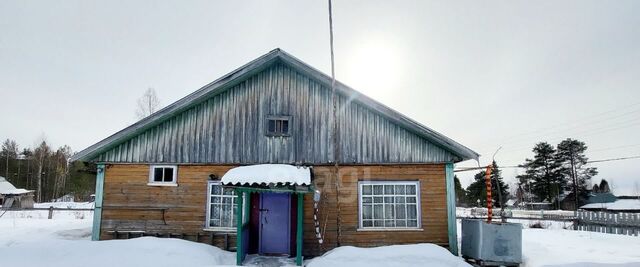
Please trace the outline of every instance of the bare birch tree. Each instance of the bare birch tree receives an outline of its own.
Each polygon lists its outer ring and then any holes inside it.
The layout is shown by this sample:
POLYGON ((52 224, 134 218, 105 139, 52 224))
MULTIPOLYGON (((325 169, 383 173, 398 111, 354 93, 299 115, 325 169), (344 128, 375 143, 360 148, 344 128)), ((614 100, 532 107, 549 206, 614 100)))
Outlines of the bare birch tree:
POLYGON ((50 149, 48 145, 45 141, 42 141, 38 147, 34 151, 34 156, 36 167, 36 202, 42 202, 42 179, 45 161, 50 153, 50 149))
POLYGON ((142 119, 152 114, 157 111, 160 105, 160 101, 157 96, 156 91, 152 88, 148 88, 145 92, 142 97, 137 100, 137 104, 136 115, 138 119, 142 119))

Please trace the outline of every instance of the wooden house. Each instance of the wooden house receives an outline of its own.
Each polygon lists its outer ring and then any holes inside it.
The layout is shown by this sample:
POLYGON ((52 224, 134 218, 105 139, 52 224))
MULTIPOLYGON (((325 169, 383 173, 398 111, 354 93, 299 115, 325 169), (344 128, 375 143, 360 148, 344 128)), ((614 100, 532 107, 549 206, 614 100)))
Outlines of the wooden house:
POLYGON ((239 265, 247 253, 295 255, 299 265, 303 256, 315 256, 343 244, 362 247, 429 242, 446 246, 457 254, 453 170, 454 163, 479 157, 477 153, 339 82, 331 89, 331 78, 280 49, 275 49, 155 113, 74 155, 71 160, 92 161, 98 164, 93 240, 145 235, 181 237, 237 251, 239 265), (334 95, 337 103, 336 115, 337 123, 334 128, 334 95))
POLYGON ((16 208, 20 209, 23 208, 33 208, 34 204, 34 197, 33 190, 28 190, 20 188, 16 188, 14 185, 7 181, 5 177, 0 176, 0 206, 5 209, 16 208))

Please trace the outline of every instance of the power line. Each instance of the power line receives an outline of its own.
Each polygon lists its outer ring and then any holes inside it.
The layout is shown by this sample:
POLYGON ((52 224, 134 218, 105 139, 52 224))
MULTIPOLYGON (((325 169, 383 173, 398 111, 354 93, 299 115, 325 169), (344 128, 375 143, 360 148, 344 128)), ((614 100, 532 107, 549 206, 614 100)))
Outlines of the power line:
POLYGON ((637 122, 640 117, 634 116, 633 115, 640 113, 640 109, 634 109, 620 114, 616 114, 602 118, 598 118, 618 110, 623 110, 639 105, 640 103, 636 103, 630 105, 589 116, 586 121, 579 119, 569 121, 544 128, 501 138, 498 142, 502 145, 511 144, 517 144, 529 141, 525 139, 533 139, 562 133, 574 130, 579 130, 579 132, 587 132, 620 125, 631 122, 637 122), (624 117, 628 118, 625 120, 619 120, 624 117), (588 127, 583 130, 580 129, 586 126, 588 127), (629 115, 633 116, 629 120, 629 115), (600 127, 596 125, 601 124, 600 127))
MULTIPOLYGON (((572 138, 580 137, 582 138, 590 136, 597 135, 613 131, 617 131, 638 126, 640 126, 640 118, 636 119, 629 121, 624 121, 625 124, 618 124, 610 125, 606 128, 594 129, 587 130, 572 134, 566 134, 556 135, 550 138, 542 138, 549 140, 555 140, 567 138, 569 136, 574 137, 572 138), (627 123, 631 121, 633 123, 627 123)), ((507 154, 508 153, 518 152, 525 149, 529 149, 533 148, 530 143, 527 145, 521 145, 514 148, 510 148, 507 146, 506 150, 508 150, 507 154)), ((527 142, 531 141, 523 141, 525 140, 515 143, 515 144, 527 142)))
POLYGON ((631 157, 614 158, 610 159, 606 159, 598 160, 589 161, 586 163, 598 163, 602 162, 617 161, 622 160, 635 159, 639 159, 640 157, 640 156, 629 156, 631 157))
MULTIPOLYGON (((636 156, 632 156, 615 158, 592 160, 586 162, 587 164, 596 163, 606 162, 617 161, 633 159, 640 159, 640 155, 636 156)), ((486 168, 486 166, 484 167, 462 167, 458 169, 454 170, 454 172, 462 172, 476 170, 482 170, 486 168)), ((507 166, 502 166, 496 167, 499 169, 522 168, 524 168, 523 166, 517 165, 505 165, 507 166)))
MULTIPOLYGON (((547 127, 510 136, 506 136, 500 139, 504 141, 508 141, 532 135, 537 136, 534 134, 547 132, 556 128, 564 128, 570 125, 578 125, 591 124, 595 123, 592 120, 607 114, 615 112, 619 110, 624 110, 636 106, 640 105, 640 102, 635 103, 612 109, 580 118, 560 123, 553 124, 552 126, 547 127), (583 122, 577 122, 585 120, 588 120, 583 122)), ((636 113, 640 111, 640 109, 634 109, 634 110, 612 116, 607 117, 603 119, 596 120, 596 122, 606 121, 618 118, 619 117, 623 117, 630 114, 636 113)), ((576 129, 576 126, 571 127, 576 129)))

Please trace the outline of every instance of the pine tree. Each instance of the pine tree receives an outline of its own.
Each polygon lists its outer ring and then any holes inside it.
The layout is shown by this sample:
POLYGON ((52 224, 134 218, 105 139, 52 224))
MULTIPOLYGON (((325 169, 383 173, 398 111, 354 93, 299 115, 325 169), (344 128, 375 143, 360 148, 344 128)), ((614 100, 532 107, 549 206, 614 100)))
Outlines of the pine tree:
MULTIPOLYGON (((498 166, 494 160, 491 173, 492 193, 492 200, 496 207, 501 207, 507 200, 509 196, 509 187, 503 180, 501 176, 501 171, 498 166), (502 196, 502 202, 499 201, 500 193, 502 196)), ((485 176, 487 171, 481 171, 474 176, 474 181, 466 188, 467 194, 467 199, 468 203, 479 203, 481 206, 486 207, 486 197, 487 199, 485 176)))
POLYGON ((3 159, 2 164, 4 168, 1 169, 5 171, 0 175, 4 175, 9 182, 15 182, 12 176, 15 166, 13 166, 17 160, 17 156, 19 151, 16 141, 10 139, 6 139, 2 144, 2 148, 1 155, 3 159))
POLYGON ((603 179, 602 179, 599 186, 599 192, 604 193, 609 193, 611 192, 609 184, 607 180, 603 179))
POLYGON ((520 165, 526 169, 525 174, 517 176, 519 181, 519 185, 529 192, 535 195, 538 201, 547 201, 553 203, 563 190, 566 183, 561 172, 561 164, 557 161, 556 151, 553 146, 545 142, 540 142, 533 147, 532 151, 534 155, 533 159, 526 159, 524 164, 520 165))
POLYGON ((588 160, 585 154, 587 147, 584 142, 568 138, 557 145, 557 161, 561 166, 561 173, 569 183, 571 185, 565 188, 572 190, 574 194, 574 209, 576 209, 580 206, 585 203, 588 196, 588 186, 590 182, 590 179, 598 173, 596 167, 586 167, 588 160))

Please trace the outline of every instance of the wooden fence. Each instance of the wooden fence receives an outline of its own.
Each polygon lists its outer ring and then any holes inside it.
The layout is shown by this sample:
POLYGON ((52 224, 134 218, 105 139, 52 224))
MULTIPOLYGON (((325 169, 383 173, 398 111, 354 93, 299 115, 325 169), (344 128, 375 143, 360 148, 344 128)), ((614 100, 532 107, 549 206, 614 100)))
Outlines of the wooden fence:
MULTIPOLYGON (((636 236, 640 236, 640 213, 616 213, 600 211, 588 211, 580 210, 573 216, 563 213, 559 213, 555 211, 549 211, 531 212, 523 213, 519 210, 515 210, 507 216, 508 220, 540 221, 572 222, 572 230, 586 231, 636 236)), ((474 209, 466 216, 457 216, 458 219, 470 218, 481 219, 486 219, 486 209, 474 209)), ((501 219, 499 210, 494 210, 494 221, 500 221, 501 219)))
MULTIPOLYGON (((4 209, 0 208, 0 218, 1 218, 8 212, 20 212, 24 211, 28 212, 33 211, 35 212, 40 211, 48 211, 47 218, 48 219, 53 219, 55 211, 56 212, 79 212, 88 211, 92 212, 95 210, 92 208, 62 208, 50 206, 49 208, 14 208, 4 209)), ((25 214, 26 218, 33 218, 29 214, 25 214)), ((83 217, 84 219, 84 216, 80 216, 83 217)))
POLYGON ((574 227, 575 230, 617 234, 639 236, 640 234, 640 214, 636 213, 615 213, 599 211, 578 211, 574 227))

